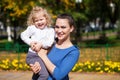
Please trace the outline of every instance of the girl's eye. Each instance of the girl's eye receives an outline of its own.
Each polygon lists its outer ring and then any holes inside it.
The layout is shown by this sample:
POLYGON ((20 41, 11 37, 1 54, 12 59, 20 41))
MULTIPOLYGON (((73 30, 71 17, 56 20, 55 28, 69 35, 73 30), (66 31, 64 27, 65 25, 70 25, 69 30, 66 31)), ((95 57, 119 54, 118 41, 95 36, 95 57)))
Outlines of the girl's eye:
POLYGON ((44 19, 35 19, 34 22, 42 21, 44 19))
POLYGON ((40 20, 35 19, 34 22, 38 22, 40 20))

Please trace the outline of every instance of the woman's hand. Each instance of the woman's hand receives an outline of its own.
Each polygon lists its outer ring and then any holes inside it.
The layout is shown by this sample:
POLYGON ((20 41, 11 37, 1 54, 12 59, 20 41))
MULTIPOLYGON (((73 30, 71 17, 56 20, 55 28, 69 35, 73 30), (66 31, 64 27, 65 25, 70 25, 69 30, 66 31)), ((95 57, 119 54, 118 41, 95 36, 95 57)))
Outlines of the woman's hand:
POLYGON ((40 66, 39 62, 35 62, 35 64, 30 64, 30 67, 32 71, 36 74, 37 73, 41 70, 41 66, 40 66))

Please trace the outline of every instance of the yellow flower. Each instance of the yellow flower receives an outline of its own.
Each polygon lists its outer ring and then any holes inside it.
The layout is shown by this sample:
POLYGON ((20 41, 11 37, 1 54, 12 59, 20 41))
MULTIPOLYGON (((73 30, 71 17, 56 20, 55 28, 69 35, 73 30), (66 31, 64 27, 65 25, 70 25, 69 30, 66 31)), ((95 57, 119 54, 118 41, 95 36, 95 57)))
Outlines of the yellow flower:
POLYGON ((18 67, 18 60, 16 59, 15 58, 12 62, 12 64, 14 67, 18 67))
POLYGON ((94 66, 96 64, 93 62, 92 61, 91 66, 94 66))
POLYGON ((82 69, 79 69, 78 72, 82 72, 82 69))
POLYGON ((103 69, 106 71, 108 71, 110 69, 107 67, 103 69))
POLYGON ((21 68, 22 70, 23 66, 22 64, 21 64, 19 64, 19 68, 21 68))
POLYGON ((96 70, 98 71, 102 68, 100 67, 96 68, 96 70))
POLYGON ((91 65, 88 65, 88 68, 91 69, 91 65))
POLYGON ((98 61, 97 64, 98 65, 102 64, 98 61))
POLYGON ((103 70, 101 70, 100 73, 103 73, 103 70))
POLYGON ((118 69, 119 73, 120 71, 120 66, 118 69))
POLYGON ((75 71, 76 67, 73 67, 72 71, 75 71))
POLYGON ((83 66, 85 64, 81 63, 78 63, 78 66, 83 66))
POLYGON ((108 74, 109 73, 112 71, 108 70, 108 74))
POLYGON ((90 64, 90 61, 86 61, 85 64, 86 65, 90 64))

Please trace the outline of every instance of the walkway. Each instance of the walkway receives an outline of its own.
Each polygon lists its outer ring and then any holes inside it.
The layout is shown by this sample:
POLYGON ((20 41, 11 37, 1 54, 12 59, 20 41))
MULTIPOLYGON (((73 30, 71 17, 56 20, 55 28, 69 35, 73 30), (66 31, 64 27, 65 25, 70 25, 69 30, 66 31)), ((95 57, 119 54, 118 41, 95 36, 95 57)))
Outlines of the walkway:
MULTIPOLYGON (((109 74, 105 74, 107 73, 102 74, 98 73, 81 73, 71 72, 69 76, 70 76, 70 80, 120 80, 120 74, 111 74, 113 73, 109 74)), ((12 71, 0 71, 0 80, 31 80, 32 72, 30 71, 26 71, 22 72, 18 71, 20 72, 12 71)))

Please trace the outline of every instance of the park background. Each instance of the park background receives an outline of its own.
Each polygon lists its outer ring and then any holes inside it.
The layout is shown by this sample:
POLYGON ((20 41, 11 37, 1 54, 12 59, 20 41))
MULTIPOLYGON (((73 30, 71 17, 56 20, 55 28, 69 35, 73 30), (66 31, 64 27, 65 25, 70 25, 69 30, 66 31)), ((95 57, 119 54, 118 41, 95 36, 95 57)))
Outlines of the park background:
POLYGON ((7 71, 11 70, 16 71, 30 71, 29 66, 25 63, 25 59, 28 47, 20 38, 20 33, 27 28, 26 23, 27 18, 33 6, 37 5, 46 8, 51 15, 54 23, 55 18, 58 14, 66 12, 67 13, 72 14, 76 22, 76 29, 74 33, 72 35, 72 39, 71 39, 75 45, 76 45, 80 48, 80 52, 81 54, 77 64, 76 64, 72 70, 72 72, 80 72, 78 73, 87 72, 105 73, 109 74, 114 73, 120 74, 120 0, 1 0, 0 3, 0 70, 3 71, 7 71))

